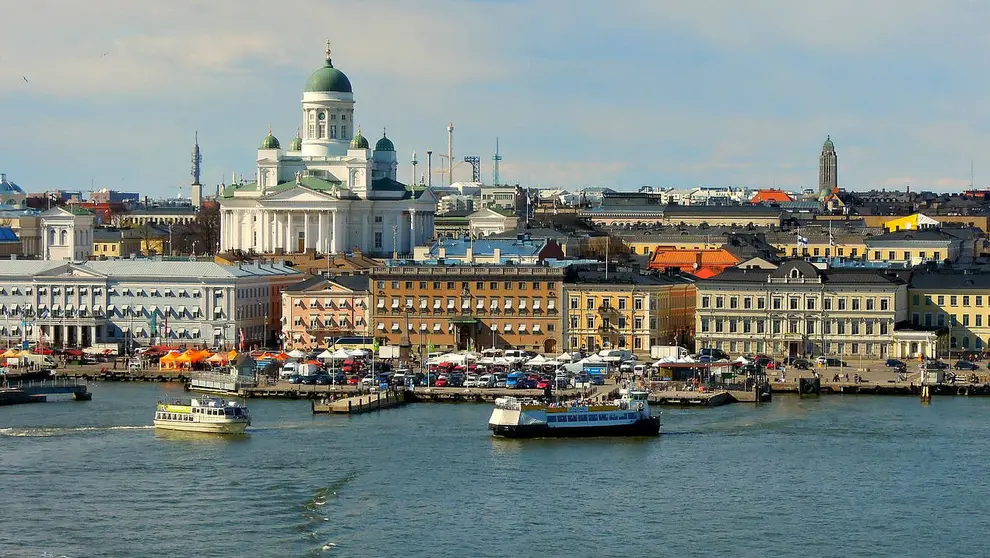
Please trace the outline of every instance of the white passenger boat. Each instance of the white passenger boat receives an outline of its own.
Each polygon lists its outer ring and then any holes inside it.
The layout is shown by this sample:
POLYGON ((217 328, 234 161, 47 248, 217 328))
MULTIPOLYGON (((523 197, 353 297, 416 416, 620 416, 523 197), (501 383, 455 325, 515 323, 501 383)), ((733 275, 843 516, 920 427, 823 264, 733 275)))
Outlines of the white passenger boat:
POLYGON ((547 404, 535 399, 520 399, 512 397, 498 398, 489 422, 489 427, 495 436, 522 438, 545 437, 640 436, 657 436, 660 432, 660 421, 658 417, 651 416, 647 392, 642 390, 620 390, 620 398, 611 403, 598 405, 583 401, 576 401, 547 404))
POLYGON ((183 431, 224 434, 241 434, 250 424, 250 417, 247 407, 235 401, 207 397, 207 398, 178 399, 166 401, 159 401, 154 420, 154 428, 183 431))

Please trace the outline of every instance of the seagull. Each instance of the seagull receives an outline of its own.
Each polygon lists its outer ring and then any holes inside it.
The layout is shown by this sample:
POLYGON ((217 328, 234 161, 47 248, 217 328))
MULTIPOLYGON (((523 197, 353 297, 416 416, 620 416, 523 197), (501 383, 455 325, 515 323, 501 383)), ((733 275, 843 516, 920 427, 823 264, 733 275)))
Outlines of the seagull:
POLYGON ((27 80, 26 76, 22 76, 22 78, 25 83, 29 83, 28 78, 27 80))
POLYGON ((108 51, 102 54, 101 58, 105 57, 111 53, 108 51))

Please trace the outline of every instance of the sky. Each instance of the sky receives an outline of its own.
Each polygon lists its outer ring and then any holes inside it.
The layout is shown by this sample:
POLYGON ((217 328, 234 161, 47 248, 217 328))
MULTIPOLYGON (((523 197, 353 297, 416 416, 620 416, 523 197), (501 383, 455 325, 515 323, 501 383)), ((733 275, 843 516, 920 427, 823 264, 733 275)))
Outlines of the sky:
MULTIPOLYGON (((572 189, 595 185, 633 191, 644 185, 684 188, 700 185, 817 188, 820 146, 830 135, 838 153, 840 187, 853 191, 875 188, 950 191, 969 187, 972 163, 977 188, 990 184, 990 27, 990 1, 836 0, 816 3, 775 0, 617 0, 613 2, 493 0, 297 0, 279 3, 253 0, 186 0, 122 2, 118 0, 0 0, 5 23, 0 52, 0 171, 28 191, 116 189, 156 196, 188 195, 190 157, 195 131, 199 132, 205 185, 229 182, 232 172, 253 181, 255 151, 270 127, 285 146, 301 122, 300 94, 308 75, 322 65, 326 39, 331 39, 334 65, 351 79, 356 100, 355 118, 373 145, 386 126, 399 154, 399 180, 412 180, 411 153, 416 150, 424 173, 427 150, 446 152, 446 123, 454 123, 454 160, 481 155, 483 179, 490 183, 496 137, 502 154, 501 182, 572 189)), ((470 176, 469 166, 455 166, 455 178, 470 176)))

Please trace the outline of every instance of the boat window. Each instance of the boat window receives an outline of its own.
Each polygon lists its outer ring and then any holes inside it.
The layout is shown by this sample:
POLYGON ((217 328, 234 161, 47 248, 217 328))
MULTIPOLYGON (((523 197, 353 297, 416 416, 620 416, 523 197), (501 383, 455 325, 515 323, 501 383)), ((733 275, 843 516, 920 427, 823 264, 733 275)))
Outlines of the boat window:
POLYGON ((580 415, 579 417, 579 421, 586 422, 588 421, 588 416, 586 415, 580 415))

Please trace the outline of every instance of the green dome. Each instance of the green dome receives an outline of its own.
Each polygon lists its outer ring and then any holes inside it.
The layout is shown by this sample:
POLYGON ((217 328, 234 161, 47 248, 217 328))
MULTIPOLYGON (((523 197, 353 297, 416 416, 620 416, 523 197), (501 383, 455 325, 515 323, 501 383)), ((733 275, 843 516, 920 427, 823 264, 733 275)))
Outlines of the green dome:
POLYGON ((827 139, 823 146, 823 150, 829 151, 833 151, 834 149, 834 145, 830 138, 830 136, 827 136, 827 139))
POLYGON ((351 141, 349 148, 352 149, 369 149, 369 143, 367 139, 363 136, 359 127, 357 132, 351 141))
POLYGON ((263 139, 261 144, 260 149, 280 149, 280 144, 276 137, 272 133, 271 128, 268 135, 263 139))
POLYGON ((302 145, 302 139, 297 130, 297 134, 294 139, 290 142, 289 151, 301 151, 302 145))
POLYGON ((376 142, 375 151, 395 151, 394 144, 386 136, 383 131, 383 137, 376 142))

